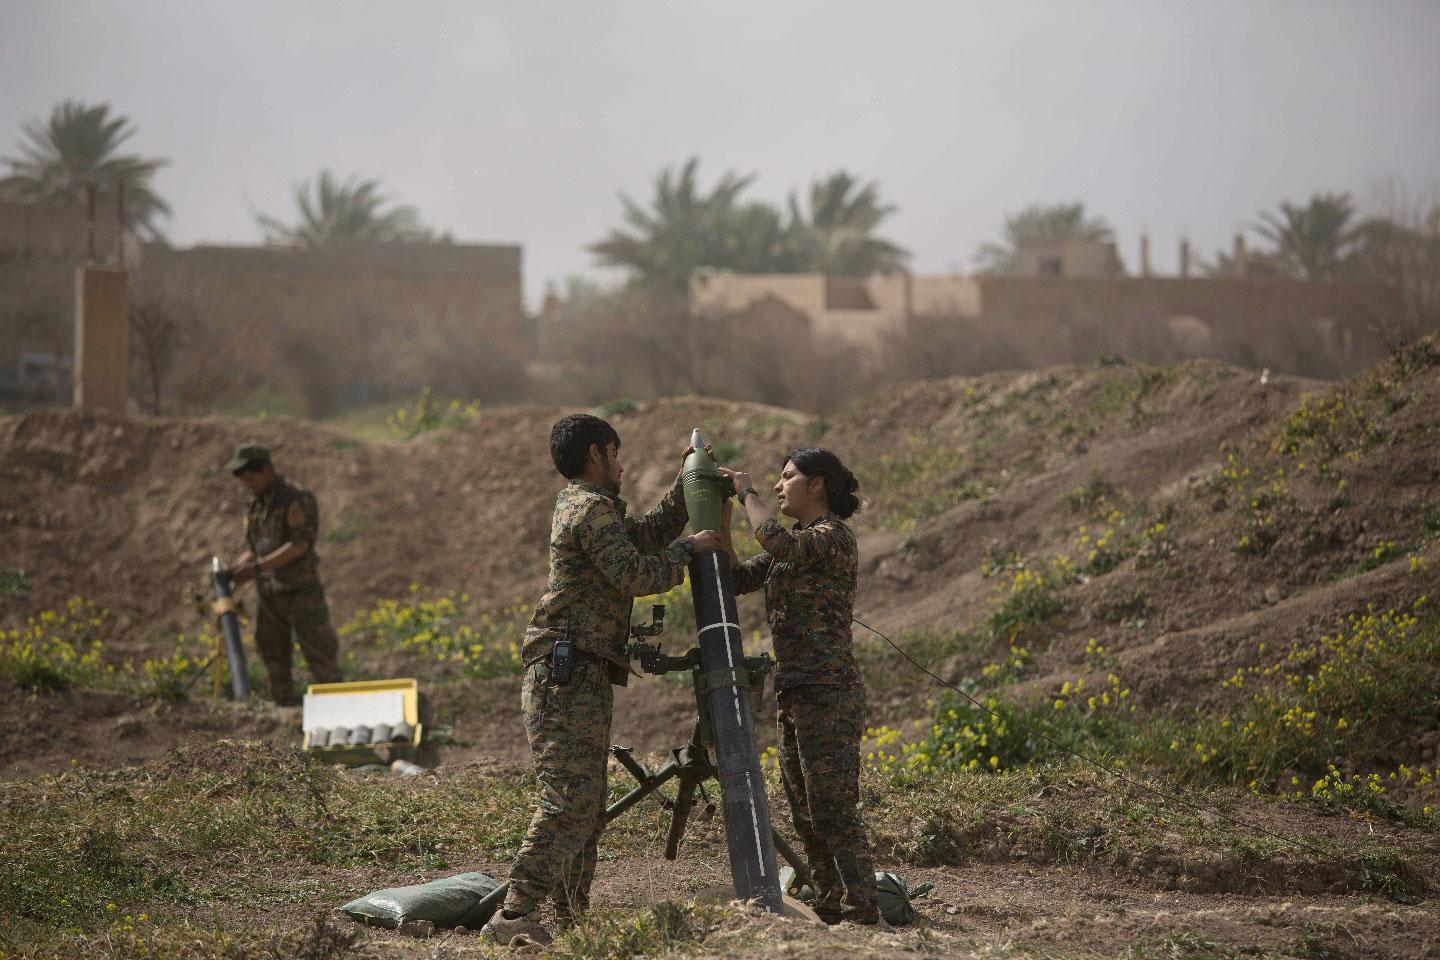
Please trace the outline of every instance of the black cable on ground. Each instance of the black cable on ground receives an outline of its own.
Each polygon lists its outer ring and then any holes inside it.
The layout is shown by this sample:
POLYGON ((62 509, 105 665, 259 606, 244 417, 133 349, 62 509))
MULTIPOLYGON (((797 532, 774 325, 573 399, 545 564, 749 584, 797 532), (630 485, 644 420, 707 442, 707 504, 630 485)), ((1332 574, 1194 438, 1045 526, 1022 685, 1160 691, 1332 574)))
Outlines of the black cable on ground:
POLYGON ((1335 854, 1298 838, 1285 836, 1258 825, 1232 817, 1215 809, 1160 789, 1130 777, 1115 767, 1065 746, 1047 735, 1013 719, 1004 718, 977 700, 958 686, 937 675, 919 663, 889 638, 864 622, 852 617, 853 622, 881 638, 912 665, 939 684, 961 695, 977 708, 1004 722, 1012 724, 1045 741, 1064 753, 1076 758, 1128 784, 1157 796, 1234 825, 1327 858, 1335 854))

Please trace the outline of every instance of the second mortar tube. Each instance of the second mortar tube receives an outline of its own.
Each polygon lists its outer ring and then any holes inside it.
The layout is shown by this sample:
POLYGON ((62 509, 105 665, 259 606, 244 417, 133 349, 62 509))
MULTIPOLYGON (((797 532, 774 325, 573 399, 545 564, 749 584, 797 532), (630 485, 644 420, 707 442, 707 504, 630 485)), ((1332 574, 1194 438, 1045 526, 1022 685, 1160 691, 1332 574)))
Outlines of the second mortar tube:
MULTIPOLYGON (((780 912, 782 896, 777 870, 772 829, 754 728, 753 709, 744 672, 742 640, 729 561, 720 551, 708 551, 696 554, 689 567, 701 665, 703 695, 707 698, 712 725, 732 879, 737 898, 756 901, 772 912, 780 912)), ((682 473, 683 490, 692 531, 718 530, 721 522, 721 507, 726 496, 725 482, 705 448, 698 428, 692 434, 693 452, 687 457, 682 473)))

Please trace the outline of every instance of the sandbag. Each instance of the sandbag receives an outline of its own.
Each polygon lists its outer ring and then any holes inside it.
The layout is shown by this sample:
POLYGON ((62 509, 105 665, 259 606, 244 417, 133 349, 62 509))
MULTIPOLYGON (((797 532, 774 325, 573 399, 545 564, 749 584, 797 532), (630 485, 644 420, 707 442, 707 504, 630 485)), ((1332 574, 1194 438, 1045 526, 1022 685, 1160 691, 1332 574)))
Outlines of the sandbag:
POLYGON ((912 898, 921 896, 933 890, 933 884, 927 881, 921 883, 912 888, 907 889, 904 879, 897 874, 889 871, 876 873, 877 901, 880 912, 884 919, 893 926, 909 925, 918 915, 911 902, 912 898))
POLYGON ((477 904, 500 885, 500 881, 482 873, 470 872, 417 885, 379 890, 346 904, 338 909, 356 922, 393 929, 407 923, 429 920, 438 928, 451 928, 462 924, 476 930, 487 921, 498 903, 482 911, 473 911, 477 904))

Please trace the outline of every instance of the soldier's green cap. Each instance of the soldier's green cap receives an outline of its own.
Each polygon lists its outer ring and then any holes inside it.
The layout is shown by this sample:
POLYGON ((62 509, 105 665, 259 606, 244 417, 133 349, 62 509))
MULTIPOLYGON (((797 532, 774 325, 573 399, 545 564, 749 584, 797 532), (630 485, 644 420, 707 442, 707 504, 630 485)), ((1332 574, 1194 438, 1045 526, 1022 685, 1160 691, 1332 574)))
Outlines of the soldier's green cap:
POLYGON ((248 464, 254 462, 268 463, 272 460, 268 449, 260 446, 242 446, 236 450, 234 456, 225 464, 225 469, 232 473, 238 472, 248 464))

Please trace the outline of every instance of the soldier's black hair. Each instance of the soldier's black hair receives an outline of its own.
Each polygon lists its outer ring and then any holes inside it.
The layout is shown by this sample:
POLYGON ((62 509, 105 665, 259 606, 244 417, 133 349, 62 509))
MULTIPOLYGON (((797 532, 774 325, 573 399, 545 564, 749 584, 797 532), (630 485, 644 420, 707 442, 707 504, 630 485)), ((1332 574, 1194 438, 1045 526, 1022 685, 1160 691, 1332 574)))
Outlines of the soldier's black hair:
POLYGON ((793 462, 797 470, 807 478, 820 477, 823 481, 826 498, 830 511, 842 518, 849 518, 861 507, 857 494, 859 482, 834 453, 827 449, 814 447, 792 449, 781 463, 782 470, 786 462, 793 462))
POLYGON ((574 479, 584 472, 590 444, 596 444, 603 458, 608 458, 607 445, 612 442, 619 448, 620 438, 612 426, 604 420, 589 414, 574 414, 565 417, 555 423, 550 434, 550 448, 552 459, 558 471, 568 479, 574 479))

